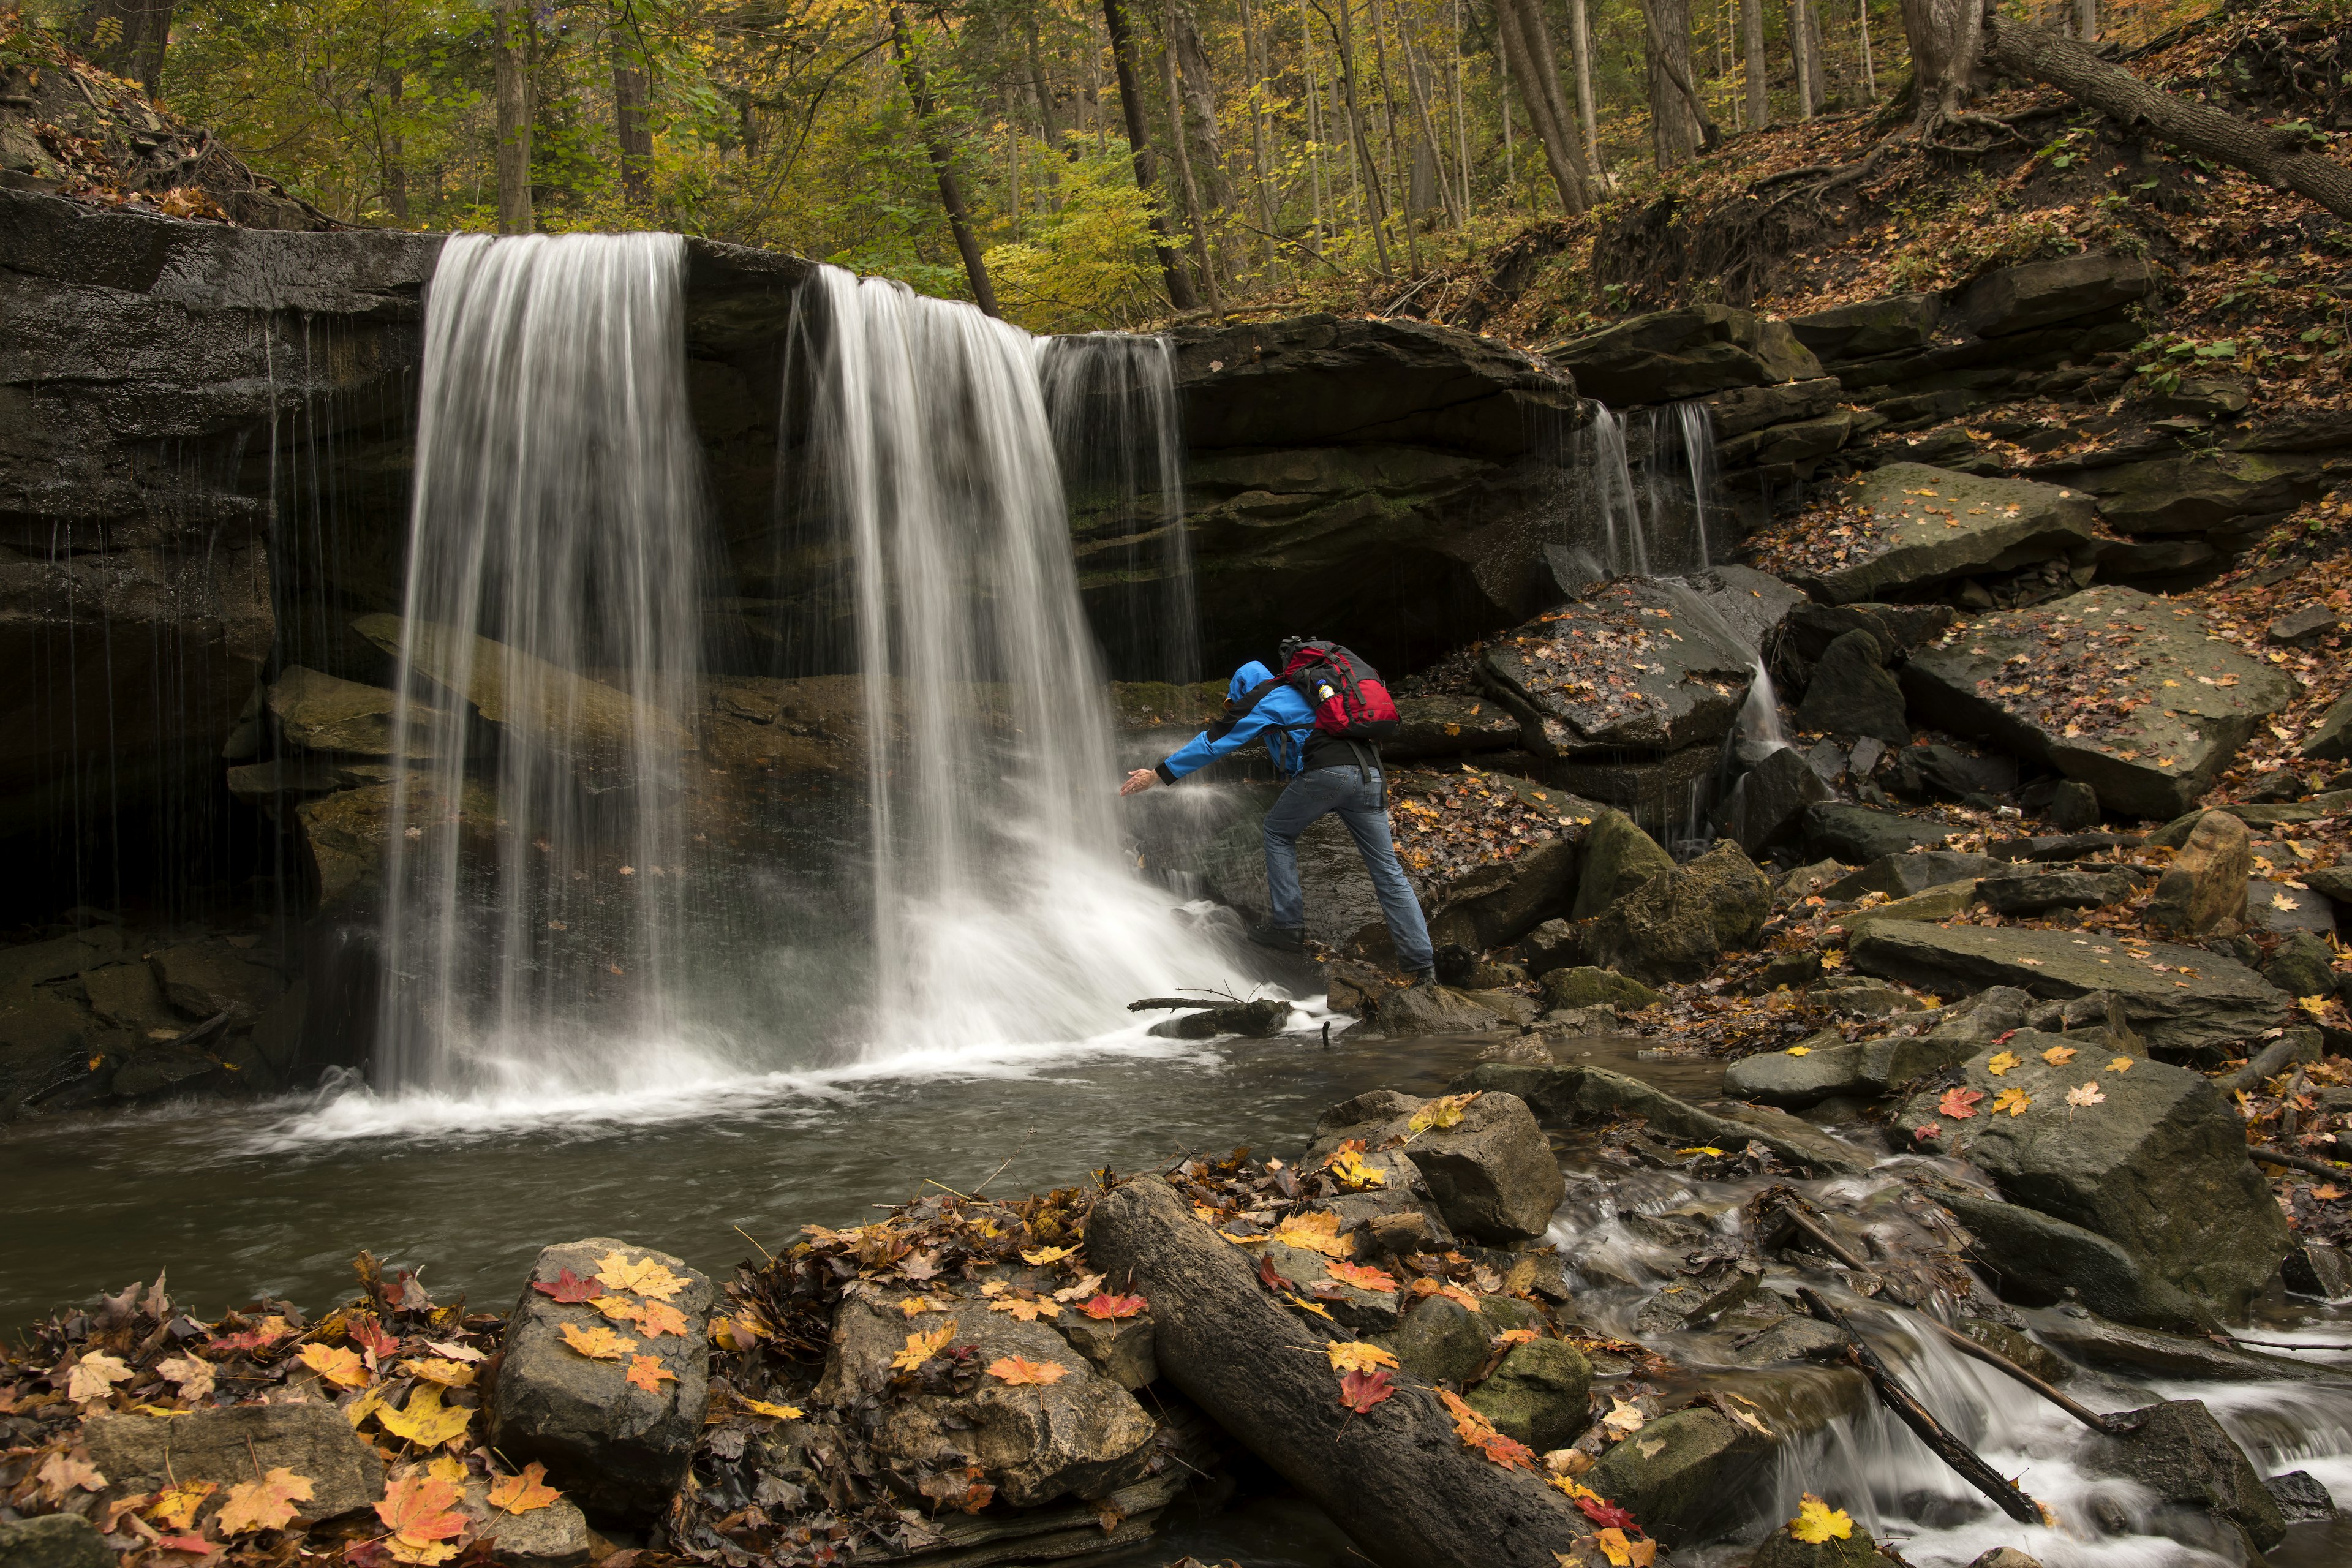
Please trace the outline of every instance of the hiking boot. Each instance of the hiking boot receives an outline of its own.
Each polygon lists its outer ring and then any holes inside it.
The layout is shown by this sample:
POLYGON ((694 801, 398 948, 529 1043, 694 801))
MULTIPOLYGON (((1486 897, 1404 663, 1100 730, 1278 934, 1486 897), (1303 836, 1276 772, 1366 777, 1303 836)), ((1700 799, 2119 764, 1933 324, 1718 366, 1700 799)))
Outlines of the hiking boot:
POLYGON ((1303 929, 1252 924, 1247 929, 1248 939, 1255 944, 1280 951, 1297 952, 1304 951, 1303 929))
POLYGON ((1407 975, 1412 988, 1434 988, 1438 983, 1434 967, 1408 971, 1407 975))

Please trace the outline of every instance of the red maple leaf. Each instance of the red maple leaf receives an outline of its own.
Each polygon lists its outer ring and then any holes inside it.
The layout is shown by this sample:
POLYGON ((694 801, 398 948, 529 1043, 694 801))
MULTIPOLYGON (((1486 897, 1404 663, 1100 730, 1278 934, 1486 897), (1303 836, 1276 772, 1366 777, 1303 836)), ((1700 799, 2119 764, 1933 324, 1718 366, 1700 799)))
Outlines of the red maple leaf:
POLYGON ((1940 1098, 1937 1108, 1938 1114, 1957 1120, 1969 1119, 1976 1115, 1975 1105, 1986 1098, 1984 1091, 1962 1087, 1947 1089, 1940 1098))
POLYGON ((381 1359, 396 1352, 400 1343, 399 1339, 384 1331, 373 1315, 362 1314, 354 1318, 346 1328, 345 1336, 349 1343, 381 1359))
POLYGON ((533 1281, 532 1289, 561 1303, 583 1303, 604 1293, 604 1288, 600 1281, 593 1278, 583 1279, 568 1267, 564 1267, 554 1282, 533 1281))
POLYGON ((1384 1369, 1376 1369, 1370 1373, 1349 1372, 1341 1375, 1339 1403, 1358 1415, 1369 1415, 1373 1406, 1391 1397, 1395 1392, 1390 1373, 1384 1369))
POLYGON ((1577 1507, 1594 1523, 1605 1528, 1637 1529, 1633 1516, 1627 1510, 1605 1500, 1580 1496, 1574 1499, 1577 1507))
POLYGON ((1079 1310, 1088 1317, 1100 1321, 1117 1321, 1133 1317, 1144 1312, 1147 1305, 1145 1299, 1135 1295, 1112 1295, 1108 1293, 1099 1293, 1080 1306, 1079 1310))
POLYGON ((1261 1282, 1270 1289, 1279 1292, 1286 1291, 1292 1289, 1291 1283, 1275 1266, 1270 1257, 1261 1256, 1257 1273, 1261 1282))
POLYGON ((1522 1468, 1533 1470, 1538 1468, 1538 1456, 1527 1446, 1496 1431, 1485 1436, 1475 1445, 1492 1462, 1506 1468, 1522 1468))

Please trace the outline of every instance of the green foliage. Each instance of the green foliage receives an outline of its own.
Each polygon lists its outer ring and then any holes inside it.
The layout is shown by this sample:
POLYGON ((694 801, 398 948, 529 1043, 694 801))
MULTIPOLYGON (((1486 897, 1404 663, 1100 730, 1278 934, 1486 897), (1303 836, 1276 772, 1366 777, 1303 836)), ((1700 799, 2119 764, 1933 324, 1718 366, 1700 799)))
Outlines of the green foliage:
POLYGON ((1059 205, 1031 226, 1030 238, 992 247, 985 258, 1007 317, 1035 331, 1105 330, 1136 325, 1165 309, 1149 226, 1152 203, 1133 183, 1127 143, 1121 139, 1099 153, 1083 148, 1075 162, 1052 162, 1058 177, 1053 193, 1059 205))

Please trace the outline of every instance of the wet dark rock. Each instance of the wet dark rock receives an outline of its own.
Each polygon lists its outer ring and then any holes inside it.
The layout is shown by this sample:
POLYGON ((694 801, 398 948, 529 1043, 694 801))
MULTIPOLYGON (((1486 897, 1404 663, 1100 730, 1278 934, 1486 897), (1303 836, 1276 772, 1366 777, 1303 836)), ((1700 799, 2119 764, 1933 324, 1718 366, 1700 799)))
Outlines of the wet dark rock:
POLYGON ((593 1552, 598 1541, 579 1508, 569 1498, 560 1498, 544 1507, 516 1512, 499 1508, 488 1502, 489 1481, 478 1478, 467 1480, 461 1507, 476 1523, 476 1538, 491 1544, 498 1563, 521 1568, 580 1568, 593 1552))
POLYGON ((2295 931, 2281 942, 2261 971, 2265 980, 2291 997, 2328 996, 2339 987, 2340 978, 2334 967, 2334 952, 2320 937, 2309 931, 2295 931))
POLYGON ((1141 1389, 1158 1378, 1153 1324, 1148 1314, 1125 1319, 1099 1320, 1066 1312, 1054 1325, 1062 1337, 1100 1373, 1129 1392, 1141 1389))
POLYGON ((1871 515, 1868 536, 1856 542, 1845 562, 1825 570, 1792 568, 1784 574, 1817 598, 1834 604, 1917 596, 1952 579, 2005 573, 2088 551, 2097 508, 2087 493, 2029 480, 1979 477, 1911 462, 1899 462, 1872 469, 1848 482, 1839 500, 1871 515))
POLYGON ((2277 1505, 2283 1521, 2288 1524, 2332 1521, 2338 1516, 2336 1502, 2326 1485, 2303 1469, 2265 1478, 2262 1483, 2277 1505))
POLYGON ((1730 1360, 1742 1366, 1763 1367, 1828 1358, 1839 1352, 1847 1342, 1843 1331, 1807 1316, 1791 1314, 1761 1330, 1746 1333, 1734 1341, 1727 1353, 1730 1360))
POLYGON ((312 1497, 299 1505, 298 1519, 319 1521, 368 1508, 384 1494, 384 1461, 334 1405, 320 1403, 219 1407, 166 1418, 138 1414, 100 1414, 87 1421, 83 1435, 93 1463, 108 1479, 107 1499, 152 1492, 175 1483, 209 1480, 223 1488, 255 1479, 257 1465, 263 1470, 282 1467, 312 1479, 312 1497))
MULTIPOLYGON (((1454 1230, 1478 1240, 1502 1245, 1542 1236, 1565 1193, 1565 1178, 1545 1136, 1526 1104, 1509 1093, 1486 1093, 1464 1107, 1461 1121, 1451 1127, 1433 1127, 1412 1135, 1403 1152, 1420 1172, 1443 1218, 1454 1230)), ((1410 1133, 1410 1128, 1392 1121, 1376 1142, 1410 1133)))
POLYGON ((1855 901, 1872 893, 1885 894, 1891 899, 1903 899, 1960 880, 1982 878, 1994 868, 1988 858, 1969 852, 1931 850, 1924 852, 1885 854, 1822 889, 1822 896, 1832 900, 1855 901))
POLYGON ((1562 1340, 1538 1339, 1512 1349, 1487 1378, 1470 1392, 1466 1400, 1501 1431, 1541 1453, 1569 1446, 1586 1426, 1592 1368, 1581 1352, 1562 1340))
POLYGON ((1700 399, 1712 418, 1718 445, 1718 462, 1727 464, 1740 459, 1725 457, 1722 445, 1738 437, 1794 422, 1811 421, 1831 414, 1836 407, 1841 388, 1835 377, 1822 376, 1777 384, 1729 388, 1700 399))
POLYGON ((2096 828, 2102 819, 2102 810, 2096 792, 2092 785, 2078 780, 2066 780, 2058 784, 2044 815, 2046 820, 2063 834, 2096 828))
POLYGON ((1401 721, 1397 731, 1381 742, 1384 760, 1402 761, 1446 757, 1512 749, 1521 745, 1519 720, 1492 699, 1436 695, 1396 698, 1401 721))
POLYGON ((2080 482, 2097 495, 2102 515, 2116 531, 2136 536, 2201 535, 2220 549, 2230 549, 2326 489, 2342 472, 2340 461, 2314 456, 2209 450, 2100 468, 2081 474, 2080 482))
POLYGON ((2091 254, 2011 266, 1986 275, 1958 292, 1950 304, 1945 324, 1983 338, 2006 336, 2111 310, 2146 296, 2155 284, 2152 271, 2145 258, 2091 254))
POLYGON ((1813 668, 1796 718, 1799 728, 1843 736, 1871 736, 1897 746, 1908 746, 1912 737, 1900 686, 1885 668, 1886 652, 1875 636, 1866 630, 1853 630, 1831 642, 1813 668))
POLYGON ((2174 817, 2207 791, 2260 723, 2286 705, 2294 689, 2285 676, 2211 634, 2195 611, 2127 587, 2099 585, 2055 603, 1981 616, 1965 632, 1913 656, 1900 675, 1914 716, 1956 733, 1982 737, 2063 774, 2090 784, 2107 810, 2150 817, 2174 817), (2042 690, 2062 691, 2075 670, 2090 679, 2093 665, 2099 685, 2141 704, 2116 722, 2067 736, 2074 712, 2063 699, 2034 696, 2042 690), (2073 640, 2054 654, 2046 638, 2078 626, 2102 636, 2100 646, 2073 640), (2003 682, 2026 689, 2001 696, 2003 682))
POLYGON ((1541 980, 1546 1003, 1552 1008, 1580 1008, 1605 1005, 1630 1011, 1643 1008, 1663 1000, 1661 994, 1613 971, 1586 965, 1549 970, 1541 980))
POLYGON ((2043 1568, 2039 1560, 2013 1548, 2001 1547, 1990 1550, 1981 1554, 1969 1564, 1967 1568, 2043 1568))
POLYGON ((1637 1314, 1637 1326, 1646 1334, 1705 1329, 1736 1309, 1757 1301, 1760 1289, 1761 1266, 1750 1260, 1718 1258, 1676 1275, 1672 1284, 1651 1297, 1637 1314))
POLYGON ((2031 1306, 2049 1306, 2072 1298, 2105 1318, 2146 1327, 2195 1329, 2208 1315, 2184 1292, 2146 1267, 2133 1252, 2101 1235, 2031 1208, 1981 1194, 1945 1190, 1936 1196, 1977 1239, 1971 1260, 1992 1278, 2005 1299, 2031 1306))
POLYGON ((1853 1525, 1849 1535, 1815 1543, 1798 1541, 1785 1526, 1768 1535, 1750 1559, 1749 1568, 1877 1568, 1888 1560, 1879 1553, 1874 1537, 1858 1523, 1853 1525))
POLYGON ((1177 1006, 1191 1009, 1152 1025, 1147 1033, 1164 1038, 1205 1039, 1232 1035, 1254 1038, 1270 1038, 1280 1033, 1292 1010, 1288 1002, 1270 998, 1248 1002, 1208 1005, 1196 999, 1156 998, 1129 1005, 1132 1011, 1177 1006))
MULTIPOLYGON (((268 688, 267 704, 285 743, 302 750, 389 758, 393 750, 393 721, 399 699, 394 691, 338 678, 296 665, 288 667, 268 688)), ((425 747, 429 727, 440 715, 420 705, 415 715, 416 743, 425 747)), ((428 748, 412 751, 411 755, 430 755, 428 748)))
POLYGON ((1826 802, 1805 808, 1802 834, 1807 855, 1862 865, 1889 855, 1901 855, 1915 847, 1931 847, 1950 838, 1953 830, 1942 824, 1857 805, 1826 802))
POLYGON ((2299 1242, 2282 1267, 2282 1278, 2288 1289, 2336 1303, 2352 1297, 2352 1258, 2341 1248, 2324 1242, 2305 1240, 2299 1242))
POLYGON ((1401 1370, 1430 1382, 1461 1385, 1474 1379, 1487 1357, 1493 1327, 1450 1299, 1432 1296, 1424 1299, 1406 1311, 1398 1326, 1382 1342, 1399 1358, 1401 1370))
POLYGON ((1980 879, 1977 894, 1997 912, 2006 916, 2037 916, 2052 910, 2103 907, 2126 900, 2146 884, 2146 875, 2134 868, 2088 869, 2041 869, 2028 863, 2014 869, 2005 869, 1980 879))
POLYGON ((500 1364, 489 1394, 490 1440, 513 1466, 541 1460, 551 1479, 594 1517, 640 1521, 658 1515, 684 1477, 708 1401, 708 1314, 713 1297, 709 1279, 673 1257, 601 1237, 545 1247, 533 1267, 530 1282, 554 1282, 566 1268, 580 1279, 594 1276, 604 1257, 617 1251, 633 1262, 648 1258, 685 1280, 667 1302, 686 1317, 685 1334, 643 1337, 635 1353, 654 1355, 675 1377, 652 1393, 625 1381, 626 1363, 584 1357, 568 1347, 560 1331, 567 1323, 583 1331, 606 1325, 601 1314, 586 1304, 562 1304, 526 1285, 506 1326, 500 1364))
POLYGON ((1939 743, 1906 748, 1899 754, 1891 786, 1896 793, 1919 800, 1948 800, 1988 809, 1996 797, 2010 795, 2017 791, 2020 772, 2015 758, 2004 756, 1975 756, 1939 743))
POLYGON ((2060 863, 2082 859, 2115 848, 2135 848, 2146 842, 2142 836, 2097 832, 2076 832, 1990 840, 1986 851, 1992 859, 2011 862, 2060 863))
MULTIPOLYGON (((1744 700, 1754 666, 1754 656, 1688 587, 1666 579, 1622 578, 1488 641, 1479 679, 1521 717, 1529 745, 1549 760, 1566 761, 1624 752, 1669 753, 1717 742, 1729 730, 1744 700)), ((1559 782, 1584 794, 1597 793, 1562 774, 1559 782)))
POLYGON ((2248 900, 2242 922, 2250 931, 2268 932, 2290 940, 2299 935, 2322 940, 2335 933, 2337 924, 2328 898, 2305 887, 2291 887, 2277 881, 2252 879, 2248 884, 2248 900))
POLYGON ((1880 922, 1853 939, 1848 960, 1858 971, 1948 995, 1967 994, 1995 984, 2013 987, 2042 998, 2071 999, 2111 991, 2130 1027, 2146 1037, 2152 1050, 2184 1053, 2250 1039, 2277 1023, 2289 1000, 2248 967, 2204 950, 2158 942, 2145 945, 2146 958, 2133 956, 2122 942, 2103 944, 2070 931, 1880 922), (2097 953, 2096 945, 2114 946, 2112 953, 2097 953))
POLYGON ((225 1012, 241 1020, 250 1020, 268 1009, 286 990, 286 978, 274 967, 254 960, 252 947, 238 947, 217 938, 163 948, 149 955, 149 966, 167 1003, 193 1020, 209 1019, 225 1012))
POLYGON ((1543 921, 1522 937, 1517 946, 1524 970, 1531 978, 1539 979, 1552 970, 1575 964, 1580 960, 1583 949, 1583 931, 1566 919, 1553 919, 1543 921))
POLYGON ((2104 1237, 2132 1254, 2147 1275, 2175 1284, 2217 1319, 2235 1320, 2269 1283, 2292 1241, 2267 1185, 2246 1156, 2242 1120, 2204 1075, 2152 1059, 2135 1059, 2127 1070, 2112 1071, 2096 1046, 2053 1065, 2042 1053, 2070 1045, 2066 1037, 2021 1030, 2000 1048, 2020 1060, 2000 1076, 1990 1073, 1991 1050, 1970 1059, 1959 1069, 1962 1081, 1983 1097, 1969 1119, 1943 1118, 1933 1089, 1906 1101, 1896 1124, 1906 1129, 1937 1128, 1938 1138, 1919 1141, 1941 1153, 1964 1155, 1993 1179, 2004 1197, 2104 1237), (2022 1114, 1993 1113, 1991 1100, 2006 1089, 2023 1092, 2032 1102, 2022 1114), (2081 1108, 2068 1104, 2067 1093, 2089 1081, 2105 1100, 2081 1108))
POLYGON ((2352 760, 2352 691, 2348 691, 2324 712, 2315 729, 2307 733, 2300 749, 2301 755, 2311 760, 2339 761, 2352 760))
POLYGON ((2088 1446, 2081 1462, 2094 1473, 2125 1477, 2150 1489, 2162 1500, 2205 1510, 2238 1524, 2257 1550, 2265 1552, 2285 1539, 2285 1521, 2277 1501, 2265 1488, 2245 1455, 2200 1401, 2179 1400, 2118 1415, 2117 1419, 2133 1423, 2136 1428, 2127 1438, 2103 1438, 2088 1446))
POLYGON ((2305 647, 2314 645, 2341 629, 2340 613, 2332 606, 2323 604, 2313 604, 2273 619, 2265 629, 2265 640, 2281 646, 2305 647))
POLYGON ((1769 753, 1742 775, 1717 817, 1725 831, 1750 857, 1761 856, 1768 847, 1797 837, 1806 806, 1833 799, 1834 793, 1807 759, 1792 747, 1784 747, 1769 753))
POLYGON ((0 1568, 110 1568, 116 1561, 115 1554, 87 1519, 68 1512, 0 1521, 0 1568))
POLYGON ((2078 1369, 2013 1326, 1982 1317, 1969 1316, 1960 1318, 1956 1326, 1969 1337, 2055 1386, 2071 1381, 2078 1369))
POLYGON ((1869 1167, 1871 1156, 1783 1110, 1733 1102, 1694 1104, 1625 1074, 1598 1068, 1486 1062, 1469 1069, 1450 1082, 1449 1091, 1500 1090, 1518 1096, 1541 1121, 1568 1122, 1615 1114, 1638 1115, 1668 1135, 1735 1151, 1758 1142, 1790 1166, 1834 1173, 1852 1173, 1869 1167))
POLYGON ((1705 855, 1648 882, 1614 902, 1595 920, 1586 944, 1594 963, 1650 983, 1700 979, 1724 953, 1753 947, 1770 911, 1770 886, 1754 864, 1734 845, 1725 841, 1705 855))
POLYGON ((1870 358, 1928 346, 1946 306, 1941 293, 1916 293, 1879 298, 1791 319, 1788 323, 1795 336, 1826 363, 1870 358))
POLYGON ((1787 649, 1809 664, 1821 658, 1832 642, 1856 629, 1871 633, 1892 663, 1908 656, 1913 650, 1931 643, 1950 626, 1957 614, 1949 605, 1867 602, 1827 605, 1807 601, 1788 616, 1787 649))
POLYGON ((1584 839, 1584 858, 1576 894, 1568 914, 1571 920, 1581 920, 1599 914, 1653 879, 1675 869, 1672 857, 1624 813, 1612 810, 1596 816, 1584 839))
POLYGON ((2206 936, 2225 921, 2242 922, 2246 912, 2252 852, 2246 825, 2229 813, 2211 810, 2197 821, 2162 874, 2145 917, 2150 926, 2189 940, 2206 936))
MULTIPOLYGON (((1480 866, 1446 882, 1433 899, 1427 922, 1432 941, 1440 945, 1453 942, 1477 952, 1507 944, 1567 907, 1573 896, 1583 855, 1581 846, 1569 834, 1557 834, 1532 843, 1508 859, 1480 866)), ((1559 795, 1560 810, 1586 816, 1599 807, 1559 795)))
POLYGON ((2305 1361, 2224 1345, 2200 1335, 2183 1335, 2117 1323, 2078 1308, 2029 1314, 2033 1333, 2057 1353, 2088 1366, 2125 1373, 2137 1377, 2251 1382, 2321 1382, 2352 1388, 2335 1374, 2305 1361))
POLYGON ((1370 1016, 1383 1034, 1392 1038, 1439 1035, 1487 1033, 1512 1026, 1507 1019, 1456 988, 1440 985, 1417 985, 1391 992, 1378 998, 1370 1016))
POLYGON ((1581 1479, 1589 1489, 1631 1511, 1648 1533, 1672 1549, 1697 1543, 1731 1512, 1746 1482, 1754 1476, 1769 1451, 1765 1442, 1748 1428, 1708 1409, 1692 1406, 1649 1421, 1636 1435, 1614 1444, 1581 1479))
POLYGON ((1672 402, 1736 387, 1760 386, 1820 378, 1821 363, 1784 322, 1719 304, 1701 304, 1632 318, 1599 331, 1549 346, 1541 357, 1574 374, 1579 390, 1615 407, 1672 402))

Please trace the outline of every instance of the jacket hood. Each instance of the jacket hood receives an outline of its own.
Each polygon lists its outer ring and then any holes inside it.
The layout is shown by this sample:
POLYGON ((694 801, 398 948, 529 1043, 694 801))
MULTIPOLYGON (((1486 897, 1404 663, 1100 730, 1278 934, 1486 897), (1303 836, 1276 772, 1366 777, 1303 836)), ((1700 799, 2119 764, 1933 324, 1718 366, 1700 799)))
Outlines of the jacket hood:
POLYGON ((1244 664, 1235 672, 1228 688, 1228 700, 1236 701, 1256 687, 1275 679, 1272 671, 1261 662, 1251 661, 1244 664))

